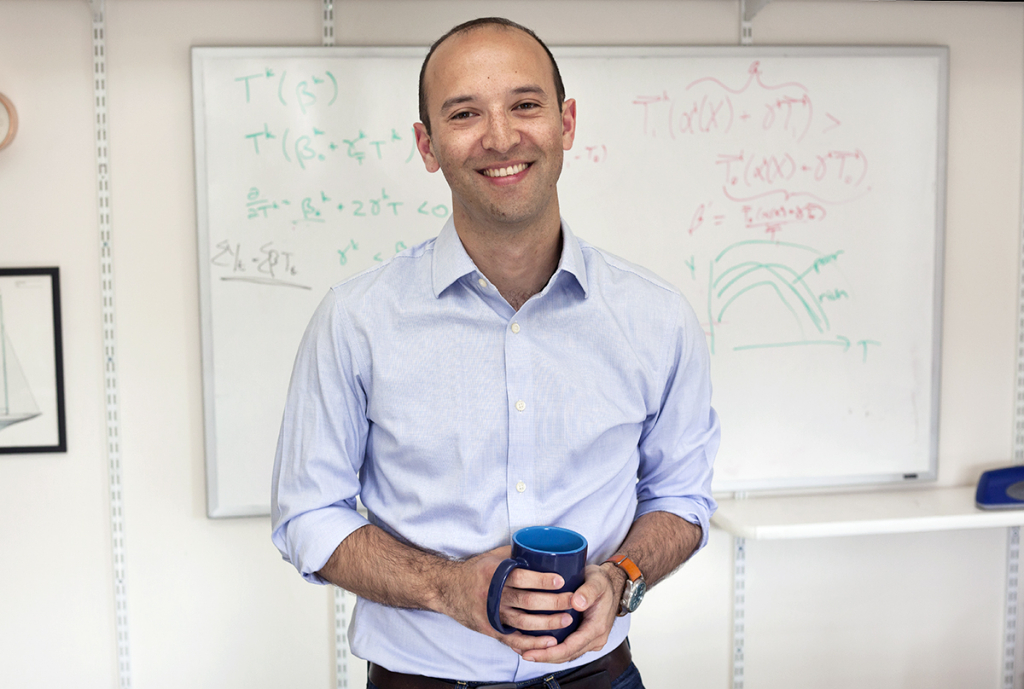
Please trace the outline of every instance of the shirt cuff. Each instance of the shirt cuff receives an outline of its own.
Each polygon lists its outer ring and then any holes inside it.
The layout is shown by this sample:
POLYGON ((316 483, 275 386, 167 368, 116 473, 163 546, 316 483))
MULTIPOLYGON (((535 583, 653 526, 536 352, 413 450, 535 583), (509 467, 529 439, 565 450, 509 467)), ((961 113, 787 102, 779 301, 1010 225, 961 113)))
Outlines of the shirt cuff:
POLYGON ((700 542, 693 552, 694 554, 707 544, 709 536, 710 518, 717 508, 717 503, 711 496, 703 498, 680 498, 674 497, 656 498, 638 503, 635 515, 635 519, 647 513, 662 511, 672 514, 700 527, 702 532, 700 542))
POLYGON ((289 521, 283 529, 274 534, 273 540, 286 559, 294 565, 306 581, 323 585, 329 583, 316 573, 323 568, 338 546, 353 532, 371 523, 354 509, 343 506, 332 506, 301 514, 289 521))

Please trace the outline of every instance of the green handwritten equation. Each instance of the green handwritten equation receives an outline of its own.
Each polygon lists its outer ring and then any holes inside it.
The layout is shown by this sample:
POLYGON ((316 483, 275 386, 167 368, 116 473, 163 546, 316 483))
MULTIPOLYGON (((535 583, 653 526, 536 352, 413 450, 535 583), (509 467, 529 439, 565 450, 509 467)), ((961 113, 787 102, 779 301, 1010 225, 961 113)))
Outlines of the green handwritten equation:
POLYGON ((289 79, 287 69, 277 74, 272 68, 266 67, 262 72, 252 73, 234 78, 235 82, 244 86, 244 101, 247 105, 252 102, 254 92, 258 98, 276 90, 277 99, 284 107, 294 103, 304 113, 319 102, 325 102, 329 107, 337 102, 339 94, 338 81, 329 69, 318 74, 312 73, 294 76, 289 79))
MULTIPOLYGON (((390 158, 411 164, 416 157, 415 138, 408 126, 376 128, 369 135, 363 127, 351 131, 330 131, 327 126, 283 127, 277 128, 264 121, 261 126, 239 134, 255 156, 279 155, 286 162, 305 170, 309 165, 341 159, 359 167, 365 162, 380 161, 390 158)), ((352 106, 344 98, 340 98, 338 79, 329 71, 290 76, 286 69, 278 73, 269 67, 260 72, 234 77, 235 97, 241 107, 276 101, 279 107, 294 110, 304 116, 316 111, 352 106)))
POLYGON ((435 218, 441 220, 448 218, 450 210, 447 204, 417 199, 412 200, 392 197, 385 188, 381 188, 380 194, 365 195, 360 199, 334 192, 329 194, 323 190, 319 190, 316 195, 303 196, 297 201, 264 193, 257 187, 250 187, 247 193, 243 211, 247 220, 282 219, 296 226, 308 223, 322 224, 342 217, 357 218, 368 218, 381 217, 392 218, 404 216, 435 218))
MULTIPOLYGON (((301 129, 290 127, 277 129, 264 122, 262 126, 240 135, 251 147, 253 156, 281 155, 286 162, 296 165, 304 171, 309 164, 340 159, 359 165, 367 161, 382 161, 389 157, 399 159, 404 163, 412 163, 416 157, 416 139, 411 129, 405 126, 378 128, 368 135, 363 127, 354 131, 332 132, 326 127, 309 126, 301 129)), ((314 110, 326 110, 338 106, 352 106, 343 98, 339 99, 338 81, 330 71, 290 77, 287 70, 277 73, 266 67, 262 73, 244 75, 234 78, 238 91, 237 98, 243 106, 274 98, 283 108, 296 110, 302 115, 307 115, 314 110)))
POLYGON ((414 136, 411 131, 404 136, 395 128, 382 135, 367 135, 362 128, 353 133, 348 132, 336 137, 315 126, 297 130, 287 127, 280 131, 273 130, 266 122, 261 128, 241 135, 250 145, 253 156, 275 155, 279 154, 286 163, 293 164, 305 171, 310 164, 318 162, 339 161, 348 162, 355 166, 360 166, 367 161, 399 160, 404 164, 410 164, 417 160, 414 136))
MULTIPOLYGON (((240 134, 250 146, 254 156, 281 155, 287 163, 293 164, 304 170, 311 164, 341 159, 358 166, 368 161, 382 161, 388 157, 400 159, 404 163, 412 163, 416 157, 416 139, 409 127, 390 127, 374 130, 369 135, 362 127, 354 131, 332 132, 326 127, 309 126, 302 128, 285 127, 279 130, 264 122, 262 127, 240 134)), ((276 97, 281 106, 298 110, 303 116, 315 109, 330 109, 337 104, 351 105, 343 100, 339 100, 338 81, 331 72, 290 77, 287 70, 278 75, 268 67, 262 73, 245 75, 233 79, 239 87, 238 99, 249 105, 255 100, 262 101, 275 89, 276 97)))
MULTIPOLYGON (((360 245, 353 239, 343 248, 337 250, 340 266, 347 266, 353 255, 360 252, 360 245)), ((404 241, 399 240, 394 243, 393 253, 398 254, 408 248, 404 241)), ((385 252, 379 251, 372 255, 372 260, 379 263, 385 261, 385 252)))
POLYGON ((273 242, 266 242, 256 247, 251 247, 241 242, 234 242, 226 239, 215 244, 210 262, 212 265, 229 269, 219 278, 223 281, 232 281, 297 288, 305 290, 312 289, 309 285, 302 284, 295 279, 299 273, 293 252, 278 249, 273 242))

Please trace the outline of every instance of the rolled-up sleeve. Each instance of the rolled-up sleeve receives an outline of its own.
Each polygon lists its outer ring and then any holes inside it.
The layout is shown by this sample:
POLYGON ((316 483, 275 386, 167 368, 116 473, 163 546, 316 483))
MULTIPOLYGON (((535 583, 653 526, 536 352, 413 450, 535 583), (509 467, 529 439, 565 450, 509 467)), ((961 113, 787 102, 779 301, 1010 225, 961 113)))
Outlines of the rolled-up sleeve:
POLYGON ((273 473, 271 503, 272 539, 286 561, 294 565, 306 580, 322 584, 326 582, 316 574, 326 563, 336 548, 349 534, 368 523, 356 510, 356 500, 359 493, 359 473, 365 453, 368 424, 366 417, 366 395, 360 368, 366 357, 333 290, 321 302, 303 337, 293 370, 278 442, 273 473))
POLYGON ((682 297, 673 335, 667 354, 666 382, 658 411, 646 420, 639 445, 640 461, 638 476, 636 517, 655 511, 670 512, 702 528, 701 548, 707 543, 710 519, 717 506, 711 492, 714 459, 719 446, 720 428, 718 417, 711 404, 710 358, 703 330, 692 309, 682 297))

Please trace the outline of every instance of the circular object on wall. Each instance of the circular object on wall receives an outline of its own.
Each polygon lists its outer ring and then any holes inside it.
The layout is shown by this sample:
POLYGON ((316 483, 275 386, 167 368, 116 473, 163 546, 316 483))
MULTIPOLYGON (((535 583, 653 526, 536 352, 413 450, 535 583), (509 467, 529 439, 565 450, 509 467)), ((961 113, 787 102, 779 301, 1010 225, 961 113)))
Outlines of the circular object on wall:
POLYGON ((7 147, 13 140, 16 134, 18 125, 18 119, 16 110, 13 103, 0 92, 0 149, 7 147))

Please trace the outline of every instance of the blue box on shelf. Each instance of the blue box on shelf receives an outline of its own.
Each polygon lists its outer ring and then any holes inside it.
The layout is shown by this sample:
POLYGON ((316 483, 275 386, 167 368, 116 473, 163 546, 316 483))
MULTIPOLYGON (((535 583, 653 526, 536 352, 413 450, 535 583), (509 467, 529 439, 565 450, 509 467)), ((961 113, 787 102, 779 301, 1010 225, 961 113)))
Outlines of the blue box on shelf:
POLYGON ((976 506, 982 509, 1024 509, 1024 465, 1019 465, 987 471, 980 477, 976 494, 976 506))

